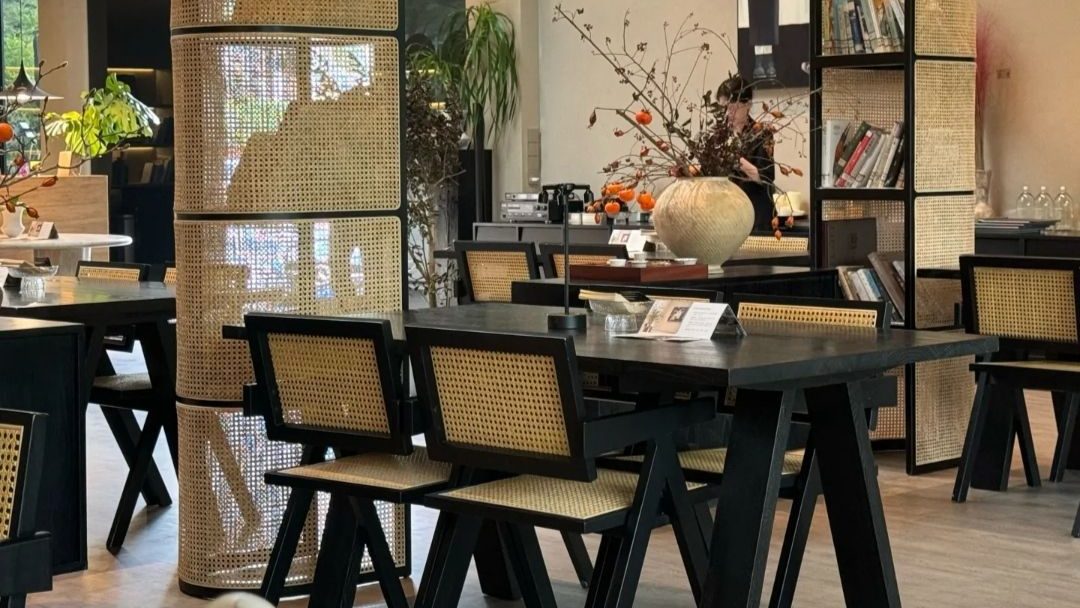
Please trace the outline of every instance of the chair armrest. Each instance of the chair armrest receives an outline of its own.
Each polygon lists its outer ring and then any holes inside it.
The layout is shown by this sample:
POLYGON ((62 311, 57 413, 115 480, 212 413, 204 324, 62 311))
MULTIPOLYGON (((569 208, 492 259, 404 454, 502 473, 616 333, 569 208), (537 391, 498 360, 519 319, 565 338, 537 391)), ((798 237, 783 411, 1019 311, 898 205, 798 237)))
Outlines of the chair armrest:
POLYGON ((697 400, 630 412, 584 422, 585 452, 587 456, 599 456, 659 437, 670 436, 680 429, 708 422, 717 416, 715 402, 709 398, 697 400))
POLYGON ((40 532, 32 537, 8 540, 0 543, 0 597, 48 591, 52 589, 51 536, 49 532, 40 532))

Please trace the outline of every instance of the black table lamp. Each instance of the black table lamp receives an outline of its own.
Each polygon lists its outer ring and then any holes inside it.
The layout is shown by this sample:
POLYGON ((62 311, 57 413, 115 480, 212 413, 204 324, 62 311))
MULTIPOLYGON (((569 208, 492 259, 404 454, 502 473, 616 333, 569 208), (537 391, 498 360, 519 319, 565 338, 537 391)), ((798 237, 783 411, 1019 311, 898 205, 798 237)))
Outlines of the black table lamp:
POLYGON ((587 331, 587 316, 583 313, 570 313, 570 244, 569 223, 571 194, 576 191, 583 191, 584 206, 593 201, 593 193, 588 185, 561 184, 543 186, 540 200, 549 206, 549 218, 553 205, 561 215, 563 227, 563 268, 564 290, 564 310, 560 313, 553 313, 548 316, 548 328, 554 330, 581 331, 587 331))

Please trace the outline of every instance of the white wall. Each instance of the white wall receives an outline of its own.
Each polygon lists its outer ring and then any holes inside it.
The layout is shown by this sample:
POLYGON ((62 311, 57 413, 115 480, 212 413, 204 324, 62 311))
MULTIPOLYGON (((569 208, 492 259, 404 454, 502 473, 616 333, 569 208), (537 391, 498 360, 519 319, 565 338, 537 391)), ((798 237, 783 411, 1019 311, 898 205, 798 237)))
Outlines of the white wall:
MULTIPOLYGON (((545 181, 572 181, 599 185, 604 181, 600 171, 603 165, 628 152, 632 145, 628 138, 618 139, 611 134, 622 120, 603 113, 595 128, 587 129, 588 118, 594 106, 621 107, 629 100, 630 92, 604 60, 591 54, 591 50, 568 24, 551 22, 555 4, 562 3, 566 9, 585 7, 585 13, 578 20, 593 24, 596 37, 602 41, 607 34, 620 41, 624 10, 630 10, 630 40, 648 42, 653 55, 661 54, 664 42, 662 25, 666 20, 678 28, 678 22, 691 13, 700 25, 724 34, 735 43, 737 31, 737 3, 732 0, 625 0, 619 3, 576 0, 535 0, 539 3, 540 43, 539 87, 540 91, 540 124, 543 135, 543 177, 545 181)), ((809 176, 808 143, 797 147, 794 139, 788 138, 778 143, 776 155, 778 160, 800 167, 809 176)), ((709 87, 715 89, 736 67, 725 49, 716 49, 710 70, 709 87)), ((782 189, 805 192, 808 188, 807 178, 778 176, 778 184, 782 189)), ((673 68, 673 73, 688 73, 690 66, 686 62, 673 68)), ((688 90, 688 96, 700 97, 700 84, 688 90)), ((804 132, 808 132, 808 120, 805 116, 798 124, 804 132)), ((778 92, 783 98, 793 93, 778 92)))
POLYGON ((65 98, 61 100, 50 100, 49 109, 53 111, 67 111, 81 108, 80 94, 89 89, 89 57, 87 23, 87 0, 38 0, 40 31, 39 43, 41 60, 45 61, 46 70, 65 61, 69 63, 65 69, 50 74, 42 84, 42 88, 50 93, 65 98))
POLYGON ((1080 192, 1080 165, 1075 147, 1080 140, 1080 118, 1075 110, 1080 92, 1080 38, 1075 31, 1080 19, 1080 3, 1076 0, 1041 0, 1035 3, 1012 0, 979 0, 981 6, 993 19, 998 52, 994 65, 1011 73, 1010 77, 993 80, 994 96, 988 119, 987 165, 993 172, 992 204, 1001 212, 1011 209, 1023 184, 1035 190, 1044 185, 1054 190, 1063 185, 1069 188, 1075 198, 1080 192))

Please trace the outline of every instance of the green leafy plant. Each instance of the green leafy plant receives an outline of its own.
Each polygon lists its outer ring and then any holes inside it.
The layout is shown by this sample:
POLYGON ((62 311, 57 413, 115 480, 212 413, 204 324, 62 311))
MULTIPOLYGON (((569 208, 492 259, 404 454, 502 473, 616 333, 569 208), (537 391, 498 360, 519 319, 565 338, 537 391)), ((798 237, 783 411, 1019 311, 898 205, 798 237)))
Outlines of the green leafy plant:
POLYGON ((46 132, 49 136, 63 136, 68 150, 84 159, 99 157, 132 139, 152 136, 151 126, 159 121, 151 109, 133 96, 129 86, 118 80, 115 74, 109 74, 102 88, 93 89, 83 94, 83 103, 81 111, 71 111, 60 114, 50 113, 45 116, 46 132))

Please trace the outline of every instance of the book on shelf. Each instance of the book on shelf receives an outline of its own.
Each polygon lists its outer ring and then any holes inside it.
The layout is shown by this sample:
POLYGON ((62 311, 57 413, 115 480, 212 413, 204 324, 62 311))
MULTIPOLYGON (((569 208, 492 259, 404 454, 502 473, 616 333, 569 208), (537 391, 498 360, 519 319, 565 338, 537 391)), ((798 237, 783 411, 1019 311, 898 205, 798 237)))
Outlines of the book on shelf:
POLYGON ((906 291, 902 272, 904 261, 902 253, 890 253, 872 252, 868 257, 870 263, 900 318, 904 318, 906 312, 905 297, 906 291))
POLYGON ((905 314, 905 290, 903 276, 897 263, 903 264, 903 255, 899 253, 883 253, 873 252, 868 257, 871 266, 841 266, 837 268, 841 291, 845 299, 852 301, 875 302, 887 302, 891 304, 893 322, 902 322, 905 314))
POLYGON ((829 0, 829 9, 822 14, 826 16, 822 29, 822 35, 827 49, 832 48, 832 54, 853 54, 892 52, 902 51, 904 46, 904 0, 829 0))
POLYGON ((837 119, 827 119, 824 126, 822 140, 822 166, 821 187, 844 188, 878 188, 895 187, 900 169, 907 157, 901 151, 905 133, 903 121, 897 121, 888 130, 871 125, 864 121, 848 121, 837 119))

